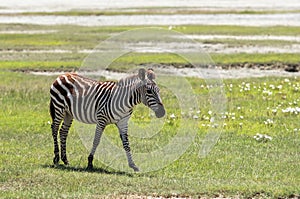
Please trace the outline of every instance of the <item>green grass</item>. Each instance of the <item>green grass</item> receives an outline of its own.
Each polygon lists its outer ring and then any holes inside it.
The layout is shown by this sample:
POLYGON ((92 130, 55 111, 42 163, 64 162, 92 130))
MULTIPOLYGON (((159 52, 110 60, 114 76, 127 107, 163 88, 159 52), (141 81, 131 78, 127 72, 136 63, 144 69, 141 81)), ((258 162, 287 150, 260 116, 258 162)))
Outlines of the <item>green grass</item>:
POLYGON ((14 70, 12 71, 19 70, 36 70, 41 71, 39 70, 44 70, 55 71, 53 70, 60 71, 67 71, 74 70, 78 69, 81 64, 81 62, 77 61, 0 61, 0 69, 5 70, 14 70))
MULTIPOLYGON (((22 59, 18 58, 14 59, 10 59, 7 61, 0 61, 0 69, 5 70, 44 70, 51 71, 55 70, 66 71, 71 71, 80 69, 86 56, 85 54, 58 54, 60 55, 46 53, 44 56, 29 56, 22 59)), ((189 63, 181 57, 175 54, 165 53, 130 53, 115 60, 108 68, 118 71, 122 71, 127 70, 133 67, 145 65, 150 66, 148 65, 154 64, 171 65, 178 68, 188 65, 189 63)), ((296 53, 287 53, 281 54, 277 53, 261 54, 255 54, 240 53, 236 54, 211 54, 209 55, 214 63, 219 64, 232 64, 245 63, 268 64, 277 63, 294 64, 300 62, 300 55, 296 53)), ((201 64, 203 60, 199 60, 201 64)), ((13 55, 17 57, 17 54, 13 55)))
MULTIPOLYGON (((89 172, 85 170, 90 147, 85 148, 75 127, 71 128, 68 140, 68 154, 71 166, 52 166, 53 150, 48 111, 50 86, 56 77, 35 76, 30 74, 11 71, 43 70, 60 71, 69 71, 78 69, 87 54, 76 52, 82 49, 92 49, 100 42, 112 35, 136 27, 92 27, 70 26, 45 26, 10 24, 0 24, 0 31, 55 30, 55 33, 34 34, 0 34, 1 50, 16 50, 0 54, 0 144, 1 151, 0 162, 0 186, 1 198, 85 198, 118 197, 126 195, 143 196, 201 196, 214 197, 220 195, 239 197, 260 197, 273 198, 300 195, 299 145, 300 137, 299 114, 281 112, 289 107, 299 107, 300 78, 273 78, 224 80, 224 88, 227 99, 226 112, 222 114, 225 123, 220 139, 208 156, 199 159, 198 154, 210 125, 210 119, 214 113, 210 114, 209 91, 205 81, 197 78, 188 78, 200 107, 182 115, 177 99, 167 88, 161 87, 161 94, 167 110, 167 116, 163 119, 164 125, 161 131, 149 139, 142 139, 131 134, 130 139, 133 152, 147 152, 166 145, 174 136, 179 126, 193 123, 197 125, 195 139, 181 157, 162 169, 146 173, 127 173, 108 167, 99 160, 95 159, 95 171, 89 172), (57 49, 68 50, 72 53, 23 53, 14 51, 31 50, 54 50, 57 49), (253 138, 257 133, 269 135, 274 139, 267 142, 258 142, 253 138), (175 114, 175 119, 170 115, 175 114)), ((284 35, 299 36, 299 27, 249 27, 227 26, 174 26, 175 30, 187 34, 265 35, 284 35)), ((235 54, 210 54, 215 63, 222 64, 242 63, 246 62, 255 63, 300 63, 299 54, 250 54, 239 53, 235 54)), ((187 62, 175 54, 139 53, 131 53, 116 59, 111 68, 127 69, 137 65, 162 63, 179 67, 187 62)), ((145 131, 151 119, 146 108, 139 106, 131 119, 145 131)), ((117 146, 122 147, 116 128, 108 127, 104 134, 117 146)), ((232 45, 244 45, 244 42, 222 41, 203 41, 207 42, 220 42, 232 45)), ((282 43, 272 41, 270 45, 282 45, 282 43)), ((156 159, 153 164, 159 163, 164 159, 156 159)), ((94 130, 86 133, 92 135, 94 130)), ((265 45, 264 41, 259 42, 265 45)))
MULTIPOLYGON (((102 41, 110 37, 112 33, 118 33, 136 28, 142 28, 142 26, 132 27, 91 27, 69 26, 51 26, 25 25, 10 25, 0 24, 0 31, 37 30, 53 30, 57 32, 53 32, 41 34, 22 34, 18 33, 14 34, 0 34, 1 48, 2 50, 11 49, 19 50, 26 49, 46 50, 57 49, 77 50, 80 49, 92 49, 102 41), (74 33, 74 28, 77 31, 74 33)), ((300 27, 287 27, 283 26, 265 27, 251 27, 229 26, 175 26, 173 30, 186 34, 198 34, 213 35, 217 34, 226 35, 276 35, 299 36, 300 31, 300 27)), ((218 42, 238 46, 248 44, 266 44, 270 45, 274 44, 279 45, 283 45, 282 41, 272 41, 268 40, 264 41, 246 41, 218 40, 214 41, 208 40, 203 40, 204 43, 218 42)), ((161 28, 167 28, 166 26, 161 28)))
POLYGON ((273 40, 261 40, 263 41, 255 40, 250 40, 252 39, 247 40, 229 39, 214 39, 210 41, 205 39, 197 39, 194 41, 200 42, 206 44, 223 44, 228 46, 229 47, 243 47, 248 46, 253 47, 251 46, 264 47, 277 47, 291 45, 295 44, 299 44, 300 42, 294 41, 273 40))
POLYGON ((220 25, 207 25, 199 26, 195 25, 191 25, 189 26, 175 26, 173 30, 175 30, 181 32, 185 34, 205 34, 212 35, 216 34, 227 35, 286 35, 295 36, 300 34, 299 29, 300 31, 300 27, 284 26, 259 27, 245 26, 220 25))
MULTIPOLYGON (((209 113, 208 92, 205 81, 195 78, 188 79, 200 104, 199 111, 195 110, 190 114, 199 116, 197 120, 188 117, 188 121, 197 123, 199 129, 195 129, 197 136, 186 152, 180 158, 161 170, 139 174, 123 173, 103 165, 99 160, 95 161, 95 172, 85 171, 89 150, 84 147, 75 128, 72 128, 68 138, 68 151, 70 166, 64 166, 52 167, 53 149, 49 122, 50 118, 48 111, 49 95, 49 88, 55 77, 36 76, 28 74, 0 71, 0 102, 1 110, 0 115, 1 121, 0 132, 1 144, 0 189, 2 198, 98 198, 102 196, 119 197, 123 195, 160 196, 206 196, 210 197, 219 195, 245 197, 263 197, 272 198, 299 195, 300 191, 299 149, 300 145, 299 128, 299 114, 283 113, 282 109, 299 106, 300 88, 300 78, 272 78, 233 80, 224 80, 224 87, 227 98, 227 112, 225 120, 226 125, 220 139, 209 155, 203 158, 197 156, 208 129, 209 121, 204 118, 211 117, 209 113), (266 142, 258 142, 252 137, 258 133, 266 134, 272 137, 272 141, 266 142), (272 120, 274 124, 264 124, 268 119, 272 120)), ((161 94, 167 109, 167 115, 165 119, 165 125, 161 133, 146 142, 138 138, 130 136, 133 151, 151 150, 153 145, 158 146, 165 143, 174 136, 174 132, 184 116, 178 110, 176 99, 170 92, 162 87, 161 94), (169 116, 173 113, 177 116, 174 120, 169 116)), ((150 118, 147 114, 142 116, 146 109, 141 106, 136 111, 132 121, 148 124, 150 118)), ((109 128, 104 132, 113 142, 120 146, 120 140, 115 128, 109 128)))
POLYGON ((236 53, 238 54, 210 54, 212 58, 213 61, 218 64, 244 63, 246 62, 251 63, 277 63, 275 62, 284 63, 299 63, 300 61, 300 54, 296 53, 278 53, 258 54, 236 53))
MULTIPOLYGON (((35 30, 42 31, 46 31, 45 33, 31 34, 24 33, 8 34, 0 34, 1 50, 3 51, 0 55, 0 69, 27 69, 44 70, 59 69, 72 70, 79 67, 84 59, 89 54, 81 52, 81 50, 92 50, 104 40, 115 34, 136 28, 142 28, 141 26, 133 27, 94 27, 72 26, 47 26, 31 25, 9 24, 0 24, 0 31, 31 31, 35 30), (39 51, 46 51, 42 53, 36 53, 39 51), (62 50, 62 52, 56 52, 56 50, 62 50), (56 32, 46 32, 50 30, 56 32)), ((187 34, 203 34, 212 35, 216 34, 235 35, 282 35, 299 36, 300 31, 299 27, 287 27, 283 26, 267 27, 250 27, 228 26, 175 26, 173 30, 187 34)), ((256 63, 272 63, 276 62, 289 63, 300 63, 299 53, 287 53, 281 54, 276 53, 260 54, 248 54, 244 53, 226 54, 211 54, 215 63, 221 64, 249 62, 256 63)), ((140 53, 132 54, 120 58, 118 63, 126 68, 136 65, 148 63, 157 63, 168 64, 173 63, 177 66, 184 62, 177 55, 150 53, 146 54, 140 53)), ((283 45, 290 44, 290 42, 274 41, 238 41, 226 40, 200 40, 204 43, 220 43, 234 47, 238 47, 246 45, 271 46, 275 46, 279 47, 283 45)))

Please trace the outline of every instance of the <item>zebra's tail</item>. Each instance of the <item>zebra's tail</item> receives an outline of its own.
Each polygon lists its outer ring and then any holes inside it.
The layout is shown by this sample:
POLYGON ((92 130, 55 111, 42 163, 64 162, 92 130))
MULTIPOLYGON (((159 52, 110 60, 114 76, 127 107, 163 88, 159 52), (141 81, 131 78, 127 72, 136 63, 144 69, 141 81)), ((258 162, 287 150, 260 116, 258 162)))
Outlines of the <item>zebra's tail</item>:
POLYGON ((50 108, 49 106, 50 110, 50 114, 53 122, 55 118, 55 109, 52 99, 50 101, 50 108))

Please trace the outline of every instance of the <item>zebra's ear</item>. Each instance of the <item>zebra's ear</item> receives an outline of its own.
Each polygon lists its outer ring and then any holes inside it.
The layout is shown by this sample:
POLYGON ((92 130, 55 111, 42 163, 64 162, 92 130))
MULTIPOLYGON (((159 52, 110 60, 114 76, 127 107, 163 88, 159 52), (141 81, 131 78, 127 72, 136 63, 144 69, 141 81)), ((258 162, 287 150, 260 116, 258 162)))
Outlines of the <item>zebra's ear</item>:
POLYGON ((140 68, 142 69, 139 69, 138 75, 141 80, 144 81, 146 76, 146 70, 144 68, 140 68))
POLYGON ((156 77, 154 72, 152 68, 149 68, 147 72, 147 76, 149 80, 153 81, 155 78, 156 77))

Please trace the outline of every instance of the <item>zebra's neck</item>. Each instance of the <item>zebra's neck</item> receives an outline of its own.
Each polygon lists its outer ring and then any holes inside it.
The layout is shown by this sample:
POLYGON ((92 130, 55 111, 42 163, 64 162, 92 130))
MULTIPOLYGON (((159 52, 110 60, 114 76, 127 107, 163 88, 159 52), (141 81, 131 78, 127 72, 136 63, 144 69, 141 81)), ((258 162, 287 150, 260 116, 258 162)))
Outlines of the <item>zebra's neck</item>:
POLYGON ((143 88, 142 83, 138 77, 134 76, 132 76, 132 77, 121 80, 118 83, 114 90, 112 100, 113 100, 112 104, 117 104, 121 110, 122 109, 125 112, 131 112, 134 106, 141 103, 142 99, 143 88))

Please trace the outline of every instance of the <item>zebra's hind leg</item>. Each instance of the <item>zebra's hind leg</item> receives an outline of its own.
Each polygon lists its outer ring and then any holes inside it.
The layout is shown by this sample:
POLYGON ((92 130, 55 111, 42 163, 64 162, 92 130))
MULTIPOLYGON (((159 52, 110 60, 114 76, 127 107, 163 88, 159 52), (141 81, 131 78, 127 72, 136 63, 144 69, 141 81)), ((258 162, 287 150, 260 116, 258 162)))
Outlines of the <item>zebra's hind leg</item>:
POLYGON ((54 144, 54 156, 53 161, 54 165, 58 164, 60 158, 59 155, 59 150, 58 141, 57 137, 60 124, 63 118, 63 111, 59 109, 55 108, 55 107, 52 100, 50 102, 50 112, 52 120, 51 129, 52 129, 52 133, 54 144))
POLYGON ((54 141, 54 156, 53 161, 54 165, 58 164, 60 158, 59 155, 59 150, 57 137, 59 125, 59 122, 58 124, 55 122, 53 122, 51 126, 53 139, 54 141))
POLYGON ((59 133, 60 133, 61 152, 61 158, 65 165, 67 165, 69 164, 66 153, 66 143, 68 132, 71 126, 73 119, 72 115, 66 112, 65 114, 63 123, 59 133))
POLYGON ((99 123, 98 123, 96 127, 95 135, 94 137, 93 146, 89 156, 88 157, 88 164, 87 168, 88 170, 92 170, 93 168, 93 161, 94 155, 96 151, 98 144, 99 146, 100 140, 100 139, 104 130, 105 126, 105 124, 99 123))

